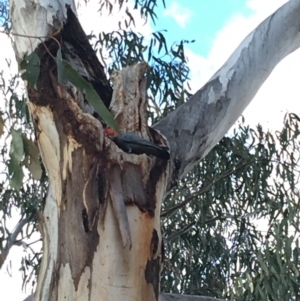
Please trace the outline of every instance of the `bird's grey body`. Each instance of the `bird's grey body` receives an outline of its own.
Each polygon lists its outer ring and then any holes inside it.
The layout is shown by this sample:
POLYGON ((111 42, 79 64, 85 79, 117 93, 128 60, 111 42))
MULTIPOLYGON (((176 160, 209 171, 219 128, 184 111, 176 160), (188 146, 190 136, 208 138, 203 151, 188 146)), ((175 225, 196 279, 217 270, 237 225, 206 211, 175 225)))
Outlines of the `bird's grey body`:
POLYGON ((168 147, 160 146, 157 145, 152 142, 145 139, 136 134, 128 132, 114 137, 110 137, 111 140, 114 141, 117 146, 125 152, 130 153, 136 154, 138 155, 143 154, 155 156, 159 158, 168 160, 170 157, 169 150, 168 152, 168 147))

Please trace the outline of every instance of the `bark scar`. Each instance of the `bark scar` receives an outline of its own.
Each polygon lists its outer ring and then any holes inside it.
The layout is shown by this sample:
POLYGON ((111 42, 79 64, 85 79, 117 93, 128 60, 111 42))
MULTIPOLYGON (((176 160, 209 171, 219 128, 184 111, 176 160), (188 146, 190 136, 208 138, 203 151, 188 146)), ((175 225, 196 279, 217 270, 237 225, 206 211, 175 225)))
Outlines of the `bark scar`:
POLYGON ((98 169, 98 165, 94 164, 89 172, 87 180, 83 190, 83 202, 86 210, 86 214, 85 218, 87 219, 88 229, 90 231, 91 231, 99 214, 98 188, 97 185, 96 177, 98 169))
POLYGON ((121 180, 121 171, 120 167, 116 164, 114 164, 109 171, 110 193, 110 197, 112 202, 112 206, 116 217, 120 232, 122 240, 123 245, 124 249, 128 244, 130 250, 132 246, 131 234, 130 230, 126 207, 123 197, 123 190, 121 180))

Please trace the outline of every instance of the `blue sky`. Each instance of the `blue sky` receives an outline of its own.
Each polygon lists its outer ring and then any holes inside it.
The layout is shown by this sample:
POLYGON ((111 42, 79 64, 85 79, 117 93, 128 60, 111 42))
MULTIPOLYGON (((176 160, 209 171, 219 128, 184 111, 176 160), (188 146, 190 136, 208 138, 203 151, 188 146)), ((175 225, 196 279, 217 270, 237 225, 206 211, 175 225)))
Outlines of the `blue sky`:
POLYGON ((196 40, 195 43, 189 45, 189 48, 195 53, 203 56, 207 56, 212 46, 212 44, 217 33, 234 15, 241 14, 246 17, 250 16, 253 12, 246 4, 246 0, 211 0, 207 1, 201 0, 175 0, 166 0, 166 9, 162 6, 162 1, 159 1, 158 9, 156 11, 158 17, 155 28, 158 30, 167 29, 168 31, 165 35, 170 43, 181 39, 196 40), (176 18, 177 13, 181 15, 176 18))

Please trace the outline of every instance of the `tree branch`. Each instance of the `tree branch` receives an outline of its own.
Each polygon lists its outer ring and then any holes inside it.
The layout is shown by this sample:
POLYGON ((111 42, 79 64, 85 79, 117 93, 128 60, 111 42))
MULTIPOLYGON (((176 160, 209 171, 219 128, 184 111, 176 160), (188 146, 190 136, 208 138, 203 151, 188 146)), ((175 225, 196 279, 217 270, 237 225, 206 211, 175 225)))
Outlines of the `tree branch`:
POLYGON ((300 47, 300 0, 290 0, 264 21, 252 32, 248 35, 222 67, 210 80, 206 85, 197 92, 184 104, 153 127, 158 130, 166 137, 169 143, 171 152, 171 172, 168 185, 168 189, 172 188, 186 174, 212 149, 231 127, 247 106, 278 63, 289 54, 300 47))
POLYGON ((252 162, 245 162, 239 166, 234 168, 231 170, 229 170, 223 174, 217 179, 210 182, 207 185, 203 185, 200 190, 185 198, 185 200, 168 209, 167 209, 161 213, 161 217, 165 217, 169 215, 171 213, 181 208, 196 198, 196 197, 201 195, 208 191, 214 185, 222 181, 222 180, 238 171, 240 169, 246 166, 252 162))
POLYGON ((17 237, 22 230, 25 225, 29 222, 32 217, 32 215, 31 215, 26 218, 21 220, 16 227, 12 234, 7 238, 7 242, 2 254, 1 253, 0 262, 0 270, 3 265, 7 257, 12 246, 15 244, 17 237))
POLYGON ((165 241, 166 243, 181 235, 186 232, 190 230, 191 228, 192 227, 197 223, 194 221, 183 228, 177 231, 172 233, 167 237, 166 237, 165 241))

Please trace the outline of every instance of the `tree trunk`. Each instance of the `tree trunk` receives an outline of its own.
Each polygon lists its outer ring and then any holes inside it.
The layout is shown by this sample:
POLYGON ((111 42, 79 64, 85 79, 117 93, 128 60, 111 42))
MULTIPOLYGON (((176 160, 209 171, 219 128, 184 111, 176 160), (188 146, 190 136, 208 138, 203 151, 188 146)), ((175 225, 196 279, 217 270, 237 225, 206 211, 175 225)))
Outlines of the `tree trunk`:
MULTIPOLYGON (((52 59, 45 53, 41 66, 47 66, 47 70, 42 70, 41 77, 51 84, 37 90, 29 89, 30 109, 38 134, 38 140, 43 160, 49 176, 49 190, 44 211, 44 249, 36 300, 100 300, 158 300, 159 280, 161 257, 160 208, 165 189, 167 172, 167 162, 145 156, 136 156, 123 153, 109 140, 104 137, 101 123, 82 111, 78 105, 80 99, 73 96, 71 87, 63 87, 58 84, 55 73, 56 69, 49 68, 52 59), (46 95, 52 95, 48 100, 46 95)), ((139 118, 139 113, 143 112, 146 99, 144 73, 147 66, 143 64, 128 68, 116 74, 114 81, 113 105, 127 103, 117 118, 121 128, 139 132, 148 137, 146 119, 139 118), (130 91, 121 83, 129 83, 130 91), (133 117, 124 119, 122 114, 133 117)))
MULTIPOLYGON (((62 85, 58 84, 56 62, 52 56, 56 56, 60 43, 64 58, 68 59, 80 74, 84 74, 108 105, 110 101, 106 92, 111 90, 100 65, 79 24, 70 7, 65 10, 66 23, 63 27, 60 19, 54 21, 50 32, 31 32, 26 34, 41 36, 48 36, 56 32, 55 39, 47 39, 44 44, 39 44, 35 50, 41 62, 39 78, 35 88, 28 86, 29 107, 43 161, 49 177, 49 187, 43 215, 43 254, 35 300, 154 300, 158 300, 161 257, 160 209, 166 188, 168 161, 148 157, 144 155, 137 156, 124 153, 108 139, 104 137, 101 119, 86 102, 83 96, 69 83, 62 85), (96 77, 99 82, 93 82, 96 77)), ((163 140, 154 130, 150 132, 147 126, 146 111, 147 102, 145 73, 148 65, 143 63, 113 74, 114 92, 110 106, 116 120, 122 130, 139 133, 145 138, 149 139, 162 144, 163 140)), ((27 6, 25 16, 35 12, 37 16, 44 8, 27 6)), ((14 32, 20 33, 18 25, 14 21, 14 32)), ((18 40, 28 39, 16 36, 18 40)), ((22 49, 18 49, 17 54, 22 53, 22 49)))
MULTIPOLYGON (((125 154, 103 135, 103 125, 99 116, 87 102, 82 94, 70 83, 60 84, 57 79, 56 53, 60 47, 64 57, 85 79, 89 81, 113 114, 121 129, 134 132, 159 144, 166 144, 165 138, 156 131, 148 128, 145 112, 147 102, 145 73, 147 65, 143 63, 115 73, 113 77, 114 87, 113 93, 105 74, 76 17, 74 3, 70 0, 42 0, 35 2, 22 2, 11 0, 11 10, 17 60, 21 61, 25 55, 35 51, 41 61, 39 78, 35 87, 27 87, 30 111, 43 161, 49 177, 49 187, 41 223, 43 230, 43 258, 34 300, 96 300, 151 301, 158 300, 162 250, 160 227, 160 208, 164 194, 210 150, 223 136, 249 103, 259 88, 279 61, 300 46, 299 30, 300 26, 300 0, 290 1, 259 26, 254 32, 250 34, 213 78, 186 103, 154 127, 168 138, 171 154, 171 162, 149 157, 125 154)), ((179 300, 181 296, 161 294, 160 300, 179 300)))

